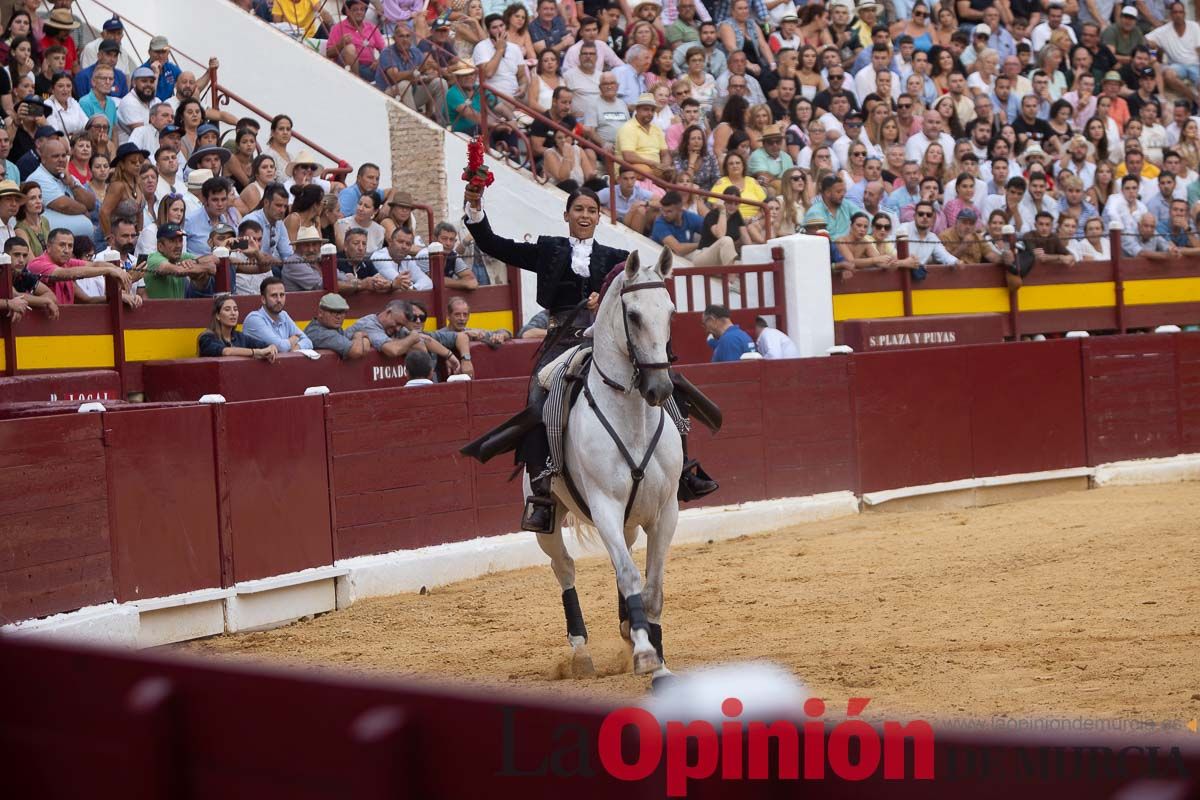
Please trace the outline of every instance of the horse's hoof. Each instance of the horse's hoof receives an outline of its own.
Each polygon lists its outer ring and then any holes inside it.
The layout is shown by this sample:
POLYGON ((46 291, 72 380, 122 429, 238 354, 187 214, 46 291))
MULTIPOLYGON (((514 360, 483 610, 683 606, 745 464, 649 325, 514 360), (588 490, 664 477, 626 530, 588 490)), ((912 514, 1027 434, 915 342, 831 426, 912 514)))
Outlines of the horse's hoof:
POLYGON ((571 661, 571 668, 573 677, 578 678, 588 678, 595 677, 596 673, 593 661, 585 646, 574 650, 571 661))
POLYGON ((655 672, 663 665, 656 652, 651 649, 647 652, 634 654, 634 673, 641 675, 655 672))
POLYGON ((632 642, 631 633, 631 626, 629 620, 620 621, 620 634, 623 639, 632 642))

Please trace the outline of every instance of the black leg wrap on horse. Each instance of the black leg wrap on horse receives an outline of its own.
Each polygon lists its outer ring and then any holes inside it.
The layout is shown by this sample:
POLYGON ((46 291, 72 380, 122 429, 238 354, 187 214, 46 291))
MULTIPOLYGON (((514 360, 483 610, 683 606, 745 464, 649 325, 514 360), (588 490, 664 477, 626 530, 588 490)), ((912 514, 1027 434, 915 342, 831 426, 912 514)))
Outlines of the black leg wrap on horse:
POLYGON ((652 623, 648 623, 649 628, 648 633, 650 642, 654 648, 660 660, 665 661, 662 642, 662 628, 660 624, 652 623))
POLYGON ((576 589, 573 587, 561 593, 566 620, 568 636, 580 636, 587 640, 587 633, 576 589))
POLYGON ((644 609, 642 597, 640 593, 635 593, 625 598, 628 609, 630 625, 631 631, 640 629, 649 632, 649 625, 644 609))
POLYGON ((624 597, 620 592, 618 587, 618 613, 619 621, 622 622, 629 620, 629 611, 627 603, 624 597))

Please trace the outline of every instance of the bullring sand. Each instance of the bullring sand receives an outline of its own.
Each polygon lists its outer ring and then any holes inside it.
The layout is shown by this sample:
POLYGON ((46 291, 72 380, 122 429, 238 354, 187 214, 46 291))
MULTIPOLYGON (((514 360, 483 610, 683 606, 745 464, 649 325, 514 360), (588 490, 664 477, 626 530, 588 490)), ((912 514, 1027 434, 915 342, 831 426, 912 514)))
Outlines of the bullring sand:
MULTIPOLYGON (((1183 483, 1064 493, 1032 500, 956 511, 873 512, 762 535, 675 548, 668 565, 663 626, 668 663, 676 671, 722 661, 769 659, 786 666, 836 710, 851 696, 871 697, 868 718, 1019 717, 1083 716, 1181 722, 1200 716, 1200 484, 1183 483)), ((627 648, 617 633, 614 578, 606 558, 591 557, 577 561, 578 587, 600 678, 567 679, 564 621, 557 584, 548 566, 494 574, 416 594, 364 600, 342 611, 267 632, 221 636, 176 646, 182 652, 286 662, 406 678, 444 678, 527 687, 616 700, 644 693, 648 680, 628 674, 627 648)))

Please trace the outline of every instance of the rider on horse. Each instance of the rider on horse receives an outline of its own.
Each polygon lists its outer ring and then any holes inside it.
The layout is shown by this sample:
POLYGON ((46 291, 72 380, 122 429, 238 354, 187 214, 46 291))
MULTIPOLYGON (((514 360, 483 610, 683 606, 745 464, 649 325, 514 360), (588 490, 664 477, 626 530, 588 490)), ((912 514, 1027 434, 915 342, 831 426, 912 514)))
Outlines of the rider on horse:
MULTIPOLYGON (((503 262, 537 274, 537 302, 550 313, 550 326, 536 365, 526 409, 465 447, 460 451, 484 462, 496 455, 515 448, 517 463, 526 465, 531 486, 522 521, 522 529, 544 533, 552 531, 554 503, 551 493, 550 446, 541 414, 548 394, 536 378, 536 372, 572 347, 591 342, 584 336, 600 303, 601 292, 611 271, 626 260, 629 252, 602 245, 592 240, 602 206, 593 191, 580 188, 569 196, 564 217, 568 225, 570 237, 540 236, 535 243, 516 242, 494 234, 481 207, 481 190, 467 186, 465 223, 480 250, 503 262)), ((673 372, 674 400, 683 421, 694 408, 698 420, 715 431, 721 426, 720 410, 685 378, 673 372)), ((687 461, 684 435, 684 470, 680 480, 679 499, 691 500, 715 491, 717 486, 694 461, 687 461)))

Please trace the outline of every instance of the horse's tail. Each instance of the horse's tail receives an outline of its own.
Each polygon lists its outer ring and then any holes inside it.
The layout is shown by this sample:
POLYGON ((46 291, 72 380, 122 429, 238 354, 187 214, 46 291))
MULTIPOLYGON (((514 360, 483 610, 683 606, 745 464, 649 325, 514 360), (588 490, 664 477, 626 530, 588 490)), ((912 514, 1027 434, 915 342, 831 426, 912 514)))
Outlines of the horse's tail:
POLYGON ((563 528, 571 530, 576 539, 586 550, 604 550, 603 540, 599 531, 593 524, 577 516, 574 512, 568 511, 565 515, 562 523, 563 528))

